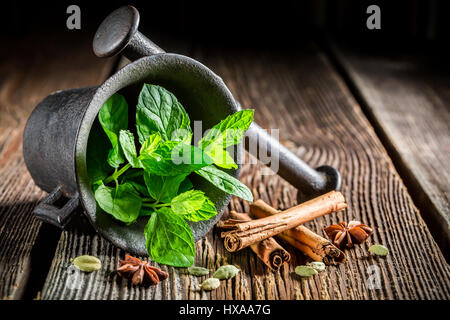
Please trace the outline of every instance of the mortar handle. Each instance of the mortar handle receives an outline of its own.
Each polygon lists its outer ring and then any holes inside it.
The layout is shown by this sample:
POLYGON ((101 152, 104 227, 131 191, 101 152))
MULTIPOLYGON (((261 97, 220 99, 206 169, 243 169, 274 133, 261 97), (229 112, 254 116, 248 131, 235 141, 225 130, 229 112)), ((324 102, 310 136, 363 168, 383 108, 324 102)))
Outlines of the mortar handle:
POLYGON ((72 217, 75 211, 79 205, 79 198, 77 193, 71 198, 61 207, 56 206, 55 203, 59 200, 63 198, 64 196, 61 186, 58 186, 50 193, 34 208, 33 212, 37 218, 43 221, 54 225, 62 229, 66 226, 72 217))
POLYGON ((93 42, 93 49, 95 54, 99 57, 110 57, 120 53, 132 61, 136 60, 143 57, 166 52, 138 31, 140 16, 138 10, 134 7, 129 5, 118 8, 105 18, 97 30, 93 42))

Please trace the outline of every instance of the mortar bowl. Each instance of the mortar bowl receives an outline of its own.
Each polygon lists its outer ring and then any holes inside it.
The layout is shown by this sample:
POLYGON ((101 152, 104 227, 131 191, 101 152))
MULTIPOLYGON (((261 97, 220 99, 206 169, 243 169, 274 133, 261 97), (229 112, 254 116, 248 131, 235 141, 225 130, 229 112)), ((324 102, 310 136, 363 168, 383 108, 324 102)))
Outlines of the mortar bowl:
MULTIPOLYGON (((50 194, 34 210, 37 218, 61 227, 66 225, 75 209, 81 204, 87 217, 97 232, 117 246, 133 254, 144 256, 148 254, 145 247, 144 228, 149 217, 140 217, 137 222, 127 226, 102 210, 96 203, 89 181, 87 165, 87 150, 93 134, 97 134, 101 129, 96 123, 97 114, 105 101, 116 92, 123 94, 127 100, 130 114, 129 119, 135 119, 135 107, 139 92, 144 83, 160 85, 173 93, 185 108, 191 119, 191 125, 196 121, 201 120, 203 130, 208 129, 229 115, 239 110, 238 105, 222 79, 201 63, 188 57, 176 54, 163 53, 139 59, 122 68, 98 87, 81 88, 57 92, 49 96, 40 103, 32 113, 25 128, 23 152, 26 165, 35 183, 50 194), (62 198, 68 198, 67 202, 60 207, 55 204, 62 198)), ((216 188, 207 181, 198 176, 191 175, 194 188, 205 192, 215 205, 218 215, 209 220, 190 224, 195 241, 201 239, 219 219, 231 199, 230 195, 216 188)), ((234 159, 238 165, 238 170, 225 170, 238 179, 242 152, 240 146, 234 151, 234 159)))

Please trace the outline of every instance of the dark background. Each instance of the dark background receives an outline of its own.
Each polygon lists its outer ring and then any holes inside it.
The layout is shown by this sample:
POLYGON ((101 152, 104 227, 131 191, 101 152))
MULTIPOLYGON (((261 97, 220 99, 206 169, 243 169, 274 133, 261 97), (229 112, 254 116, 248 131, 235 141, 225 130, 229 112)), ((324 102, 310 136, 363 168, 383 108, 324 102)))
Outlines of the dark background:
POLYGON ((268 48, 302 43, 304 38, 330 35, 336 38, 343 38, 355 45, 375 48, 380 46, 443 47, 449 39, 450 19, 450 1, 440 0, 369 1, 361 0, 355 1, 343 0, 271 1, 211 1, 207 2, 189 1, 94 1, 34 1, 33 3, 14 1, 2 5, 1 32, 3 37, 19 39, 36 33, 63 32, 70 37, 70 33, 75 33, 93 35, 97 26, 108 13, 121 5, 130 4, 136 6, 141 13, 141 27, 151 39, 148 29, 156 34, 171 37, 186 37, 204 44, 218 44, 232 47, 237 46, 262 46, 268 48), (71 3, 81 6, 82 30, 67 30, 66 25, 66 9, 71 3), (372 4, 380 5, 381 11, 381 30, 367 30, 366 25, 367 14, 365 9, 372 4))

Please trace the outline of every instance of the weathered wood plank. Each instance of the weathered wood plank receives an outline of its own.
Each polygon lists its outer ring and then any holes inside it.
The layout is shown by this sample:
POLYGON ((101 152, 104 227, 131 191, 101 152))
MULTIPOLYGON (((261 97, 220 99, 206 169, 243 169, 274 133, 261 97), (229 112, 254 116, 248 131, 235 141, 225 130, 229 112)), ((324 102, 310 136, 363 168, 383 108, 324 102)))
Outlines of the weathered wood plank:
POLYGON ((390 154, 399 170, 414 200, 422 210, 423 215, 432 233, 448 260, 450 252, 450 133, 450 67, 444 56, 430 55, 426 56, 392 53, 386 54, 369 52, 359 52, 335 46, 334 50, 340 63, 353 83, 373 121, 382 134, 385 142, 388 146, 390 154))
POLYGON ((25 167, 22 154, 22 138, 24 126, 29 114, 39 101, 52 92, 57 90, 96 84, 106 77, 112 68, 112 60, 99 61, 90 52, 90 42, 73 37, 60 38, 48 36, 47 42, 41 42, 36 38, 26 38, 20 43, 10 44, 7 52, 3 50, 0 62, 0 299, 17 299, 22 297, 32 267, 38 267, 32 264, 41 262, 31 260, 31 252, 38 236, 41 224, 31 213, 36 203, 46 194, 35 186, 25 167), (72 49, 65 50, 69 43, 72 49))
MULTIPOLYGON (((294 272, 295 265, 304 262, 302 254, 293 251, 293 263, 272 274, 248 249, 232 254, 225 251, 217 229, 196 244, 196 264, 213 268, 225 263, 237 264, 242 271, 236 278, 222 282, 221 288, 209 293, 197 291, 198 285, 204 278, 195 278, 185 274, 185 270, 162 266, 169 274, 169 279, 157 286, 146 289, 133 287, 128 282, 117 277, 114 271, 124 253, 98 237, 78 232, 64 232, 58 245, 56 254, 42 293, 42 299, 304 299, 448 299, 450 295, 450 269, 420 216, 382 145, 356 102, 328 61, 313 45, 302 49, 269 54, 260 51, 198 50, 192 55, 220 74, 237 99, 246 107, 255 107, 258 124, 268 128, 280 128, 280 135, 286 145, 313 166, 328 164, 338 167, 343 177, 343 191, 349 206, 346 211, 308 223, 308 227, 322 234, 322 227, 342 220, 359 219, 375 228, 375 234, 367 243, 347 251, 348 263, 328 269, 312 279, 299 279, 294 272), (100 257, 104 264, 101 271, 89 274, 81 274, 76 286, 68 285, 71 276, 70 259, 82 254, 92 254, 100 257), (374 243, 381 243, 390 248, 391 254, 385 258, 372 257, 367 248, 374 243), (378 277, 380 286, 375 289, 370 288, 372 272, 378 277)), ((251 188, 256 198, 260 198, 281 209, 293 206, 296 202, 296 190, 277 176, 260 174, 264 171, 264 166, 245 164, 240 179, 251 188)), ((239 211, 248 209, 248 204, 233 198, 229 208, 239 211)))

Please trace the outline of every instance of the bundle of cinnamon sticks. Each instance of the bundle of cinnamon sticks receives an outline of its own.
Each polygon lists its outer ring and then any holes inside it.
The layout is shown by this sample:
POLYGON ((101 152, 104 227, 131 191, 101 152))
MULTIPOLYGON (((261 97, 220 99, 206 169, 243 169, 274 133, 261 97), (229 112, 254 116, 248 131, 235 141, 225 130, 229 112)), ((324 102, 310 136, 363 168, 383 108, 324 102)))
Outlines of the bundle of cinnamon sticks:
POLYGON ((231 252, 238 251, 249 246, 270 269, 275 271, 279 269, 282 264, 290 260, 290 254, 272 237, 276 236, 296 248, 315 261, 322 261, 327 264, 341 263, 346 259, 344 253, 336 247, 328 240, 301 225, 316 218, 322 216, 345 209, 346 205, 343 195, 339 192, 333 191, 284 211, 280 212, 261 200, 256 201, 250 205, 250 215, 231 211, 230 219, 218 222, 217 226, 225 230, 221 235, 224 239, 225 248, 231 252))

